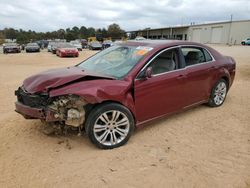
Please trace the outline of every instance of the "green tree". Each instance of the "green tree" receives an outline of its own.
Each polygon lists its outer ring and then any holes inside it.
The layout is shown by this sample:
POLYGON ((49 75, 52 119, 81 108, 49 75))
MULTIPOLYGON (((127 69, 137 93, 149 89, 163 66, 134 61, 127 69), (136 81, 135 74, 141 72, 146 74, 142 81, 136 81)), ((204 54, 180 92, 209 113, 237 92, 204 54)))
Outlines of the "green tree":
POLYGON ((72 32, 67 32, 65 38, 67 41, 75 40, 76 38, 72 32))
POLYGON ((76 25, 72 29, 70 28, 65 29, 60 29, 56 31, 46 32, 37 32, 30 30, 26 31, 22 29, 16 30, 12 28, 5 28, 4 30, 0 30, 0 42, 4 40, 5 38, 8 39, 17 39, 18 44, 19 43, 27 43, 31 41, 41 40, 46 39, 65 39, 68 41, 83 38, 87 39, 89 37, 97 37, 100 39, 104 38, 111 37, 115 39, 121 38, 124 34, 124 30, 122 30, 118 24, 113 24, 108 27, 108 29, 104 28, 102 28, 96 29, 92 27, 86 28, 85 26, 81 26, 79 29, 76 25))
POLYGON ((80 33, 80 29, 78 27, 74 26, 71 31, 73 34, 75 39, 79 38, 80 33))
POLYGON ((95 37, 95 35, 96 33, 94 28, 93 27, 89 27, 87 30, 88 32, 87 33, 87 37, 95 37))
POLYGON ((4 30, 4 34, 7 39, 16 39, 18 31, 12 28, 5 28, 4 30))
POLYGON ((105 38, 110 37, 108 35, 108 31, 104 28, 102 28, 101 32, 103 37, 105 38))
POLYGON ((30 38, 26 35, 23 33, 19 33, 16 39, 17 39, 17 43, 22 44, 28 43, 30 40, 30 38))
POLYGON ((86 38, 84 39, 88 38, 88 31, 86 27, 85 26, 81 26, 79 33, 80 33, 80 38, 86 38))
POLYGON ((65 30, 64 29, 60 29, 57 31, 57 35, 59 39, 64 39, 65 37, 65 30))
POLYGON ((125 31, 121 29, 119 25, 115 23, 114 23, 110 25, 109 24, 107 34, 113 39, 119 39, 125 36, 125 31))
POLYGON ((2 30, 1 32, 0 30, 0 45, 4 43, 5 37, 2 30))

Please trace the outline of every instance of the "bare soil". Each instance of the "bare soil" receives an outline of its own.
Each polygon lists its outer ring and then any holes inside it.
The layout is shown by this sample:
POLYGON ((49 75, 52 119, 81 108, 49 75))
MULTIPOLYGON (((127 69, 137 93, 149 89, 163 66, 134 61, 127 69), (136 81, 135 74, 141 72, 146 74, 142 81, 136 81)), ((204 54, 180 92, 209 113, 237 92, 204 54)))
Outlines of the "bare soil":
POLYGON ((113 187, 206 187, 211 188, 220 187, 239 187, 243 188, 250 187, 250 47, 244 46, 213 46, 223 54, 233 56, 237 62, 237 69, 235 81, 223 106, 216 108, 210 108, 204 105, 189 110, 152 123, 136 132, 125 146, 112 150, 100 150, 91 144, 85 135, 81 137, 75 135, 65 136, 47 136, 42 133, 42 123, 37 120, 26 120, 14 111, 14 104, 15 100, 14 91, 26 77, 47 69, 74 65, 94 53, 87 50, 81 52, 79 58, 59 58, 47 52, 25 54, 0 54, 0 177, 0 187, 113 187))

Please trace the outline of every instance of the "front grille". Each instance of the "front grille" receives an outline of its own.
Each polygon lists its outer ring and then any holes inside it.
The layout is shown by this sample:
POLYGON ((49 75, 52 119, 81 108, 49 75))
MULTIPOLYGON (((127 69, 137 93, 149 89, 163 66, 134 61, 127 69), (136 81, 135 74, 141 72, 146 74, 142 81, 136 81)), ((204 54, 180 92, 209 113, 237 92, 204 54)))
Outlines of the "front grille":
POLYGON ((15 91, 15 95, 17 96, 18 103, 19 102, 25 105, 36 108, 41 108, 46 106, 48 102, 48 95, 44 94, 30 94, 25 91, 24 90, 23 88, 19 87, 18 90, 15 91))
POLYGON ((18 51, 18 49, 16 48, 5 48, 6 51, 18 51))

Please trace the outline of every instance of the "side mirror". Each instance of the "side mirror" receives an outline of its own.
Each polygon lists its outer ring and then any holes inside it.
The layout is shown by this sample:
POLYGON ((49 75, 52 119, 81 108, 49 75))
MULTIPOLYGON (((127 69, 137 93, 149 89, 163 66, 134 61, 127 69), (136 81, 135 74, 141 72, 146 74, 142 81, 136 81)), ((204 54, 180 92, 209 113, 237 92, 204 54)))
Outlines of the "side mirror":
POLYGON ((147 78, 151 78, 152 76, 152 67, 148 67, 145 72, 145 77, 147 78))

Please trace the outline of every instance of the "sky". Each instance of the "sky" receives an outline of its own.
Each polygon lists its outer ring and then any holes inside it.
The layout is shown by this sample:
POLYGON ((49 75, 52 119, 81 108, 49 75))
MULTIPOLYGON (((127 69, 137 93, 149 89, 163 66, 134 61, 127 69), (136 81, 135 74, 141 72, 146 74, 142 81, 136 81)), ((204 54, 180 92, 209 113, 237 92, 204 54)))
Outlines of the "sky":
POLYGON ((112 23, 116 23, 120 25, 123 30, 130 31, 147 28, 153 28, 166 27, 176 25, 189 24, 192 22, 201 23, 230 20, 230 15, 233 14, 233 20, 237 20, 250 19, 250 0, 90 0, 6 0, 0 0, 0 29, 7 27, 18 29, 41 31, 41 32, 57 30, 61 28, 65 29, 74 26, 82 26, 98 28, 106 27, 112 23))

